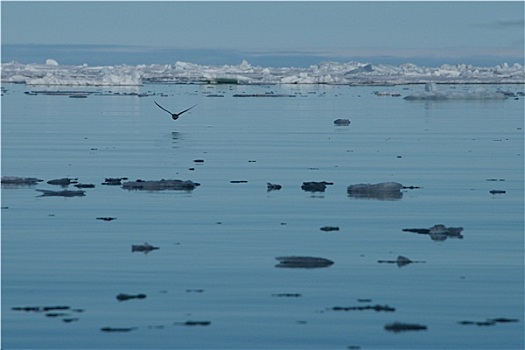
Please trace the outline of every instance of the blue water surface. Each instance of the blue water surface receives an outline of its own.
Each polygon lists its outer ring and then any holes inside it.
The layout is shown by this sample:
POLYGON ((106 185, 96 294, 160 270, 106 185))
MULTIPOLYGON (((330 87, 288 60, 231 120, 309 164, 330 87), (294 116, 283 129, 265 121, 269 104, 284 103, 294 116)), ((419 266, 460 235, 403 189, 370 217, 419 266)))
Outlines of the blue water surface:
MULTIPOLYGON (((36 177, 45 180, 34 186, 2 187, 2 349, 344 349, 349 347, 395 349, 519 349, 524 347, 524 225, 523 98, 492 101, 405 101, 402 97, 376 96, 374 90, 398 92, 405 97, 423 86, 372 87, 328 86, 148 85, 138 88, 68 88, 3 85, 2 108, 2 176, 36 177), (149 180, 178 179, 201 183, 194 191, 130 191, 100 184, 108 177, 149 180), (402 198, 386 200, 348 197, 346 189, 350 184, 388 182, 420 187, 402 190, 402 198), (45 182, 62 177, 78 178, 79 182, 96 184, 84 197, 42 197, 35 189, 62 190, 45 182), (279 256, 310 256, 331 259, 333 266, 311 269, 275 268, 279 256), (431 240, 429 235, 404 232, 403 228, 428 228, 436 224, 464 227, 462 239, 431 240), (36 90, 80 90, 91 93, 85 98, 70 98, 66 95, 24 94, 36 90), (426 326, 426 330, 391 333, 384 326, 395 321, 426 326), (306 192, 300 188, 304 181, 331 181, 325 192, 306 192), (387 304, 394 312, 363 310, 335 311, 334 307, 361 307, 387 304), (176 121, 154 105, 154 101, 175 112, 199 104, 176 121), (131 245, 147 242, 160 248, 147 254, 131 251, 131 245), (396 260, 401 255, 420 262, 401 267, 378 260, 396 260), (64 311, 21 311, 19 307, 68 306, 64 311), (490 325, 460 324, 464 321, 480 322, 497 318, 511 320, 490 325), (273 93, 295 97, 233 97, 237 94, 268 94, 273 93), (118 293, 147 295, 145 299, 116 300, 118 293), (333 125, 338 117, 352 120, 349 126, 333 125), (283 185, 281 190, 267 192, 267 182, 283 185), (337 226, 339 231, 320 231, 322 226, 337 226), (114 221, 101 221, 97 217, 114 217, 114 221), (504 194, 490 194, 490 190, 504 190, 504 194)), ((484 87, 490 90, 524 91, 521 85, 484 87)), ((478 88, 474 86, 440 86, 440 90, 478 88)))

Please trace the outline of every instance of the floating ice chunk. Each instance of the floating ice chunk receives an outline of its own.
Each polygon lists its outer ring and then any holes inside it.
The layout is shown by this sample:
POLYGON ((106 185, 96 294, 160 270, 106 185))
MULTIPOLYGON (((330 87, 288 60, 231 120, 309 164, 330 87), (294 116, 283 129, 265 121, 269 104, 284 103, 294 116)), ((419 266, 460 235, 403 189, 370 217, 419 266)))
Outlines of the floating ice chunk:
POLYGON ((269 182, 267 184, 267 190, 268 192, 276 190, 280 190, 282 187, 282 186, 278 184, 274 184, 269 182))
POLYGON ((405 97, 404 100, 500 100, 507 99, 507 96, 503 93, 498 91, 496 92, 491 92, 484 89, 477 89, 473 91, 462 92, 450 91, 446 91, 442 92, 437 90, 437 85, 433 82, 425 84, 425 92, 417 92, 405 97))
POLYGON ((54 179, 47 181, 48 184, 55 185, 66 186, 66 188, 69 184, 73 184, 78 183, 77 178, 61 178, 59 179, 54 179))
POLYGON ((141 293, 142 294, 130 295, 132 294, 119 293, 116 297, 116 299, 120 301, 124 301, 132 299, 144 299, 147 297, 146 295, 141 293))
POLYGON ((24 186, 28 186, 35 185, 42 181, 44 181, 40 179, 31 177, 26 177, 6 176, 2 176, 1 181, 2 186, 11 187, 24 186))
POLYGON ((104 327, 100 329, 103 332, 129 332, 137 329, 137 327, 122 328, 108 327, 104 327))
POLYGON ((165 190, 180 190, 191 191, 201 184, 193 182, 190 180, 185 181, 179 180, 168 180, 162 179, 160 180, 152 180, 146 181, 142 180, 132 181, 126 182, 122 184, 122 189, 133 190, 160 191, 165 190))
POLYGON ((328 267, 334 264, 334 262, 330 260, 325 258, 305 256, 285 256, 283 257, 276 257, 275 259, 279 261, 279 264, 276 265, 276 267, 281 268, 320 268, 328 267))
POLYGON ((418 331, 427 330, 427 326, 418 324, 396 322, 395 322, 394 323, 390 323, 384 326, 384 329, 387 331, 397 333, 407 331, 418 331))
POLYGON ((50 190, 36 189, 36 191, 38 191, 42 193, 43 194, 39 197, 48 196, 53 196, 72 197, 85 196, 85 191, 81 190, 72 190, 54 191, 50 190))
POLYGON ((455 238, 462 239, 463 235, 460 233, 463 231, 463 227, 447 227, 441 224, 437 224, 428 229, 422 228, 415 228, 403 229, 404 232, 412 232, 420 234, 425 234, 429 235, 432 240, 437 241, 443 241, 449 238, 455 238))
POLYGON ((308 192, 324 192, 326 188, 327 185, 333 185, 333 183, 324 181, 320 182, 311 181, 309 182, 303 182, 301 189, 308 192))
POLYGON ((56 60, 52 59, 47 59, 45 64, 47 65, 54 66, 59 66, 58 62, 56 60))
POLYGON ((396 260, 378 260, 378 264, 379 263, 396 264, 398 267, 402 267, 413 263, 424 263, 424 261, 413 261, 410 259, 406 257, 399 255, 396 260))
POLYGON ((400 191, 403 187, 403 185, 399 183, 395 182, 383 182, 385 183, 369 184, 357 184, 351 185, 347 187, 347 192, 350 197, 361 198, 377 199, 382 200, 393 200, 402 198, 402 192, 400 191))
POLYGON ((151 245, 146 242, 144 244, 136 245, 132 245, 132 252, 143 252, 146 254, 153 250, 157 250, 160 248, 151 245))
POLYGON ((344 119, 340 118, 335 120, 334 119, 334 124, 338 126, 347 126, 351 124, 351 121, 347 119, 344 119))

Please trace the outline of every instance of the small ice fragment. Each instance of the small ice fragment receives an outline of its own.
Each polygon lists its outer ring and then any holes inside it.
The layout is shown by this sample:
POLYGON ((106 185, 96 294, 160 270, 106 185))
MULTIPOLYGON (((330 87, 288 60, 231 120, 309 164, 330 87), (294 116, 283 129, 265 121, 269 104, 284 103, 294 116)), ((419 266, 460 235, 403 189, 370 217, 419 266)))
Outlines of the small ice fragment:
POLYGON ((132 299, 145 299, 147 295, 143 294, 139 294, 133 295, 121 293, 116 296, 117 300, 122 301, 124 301, 132 299))
POLYGON ((280 262, 275 267, 288 268, 318 268, 327 267, 335 263, 328 259, 318 257, 298 256, 286 256, 284 257, 279 257, 275 258, 280 262))
POLYGON ((143 252, 146 254, 153 250, 157 250, 160 248, 151 245, 146 242, 147 243, 145 243, 141 245, 132 245, 132 252, 143 252))
POLYGON ((283 187, 282 186, 278 184, 274 184, 269 182, 267 184, 267 191, 269 192, 275 190, 279 190, 283 187))
POLYGON ((48 190, 36 189, 36 191, 42 192, 42 196, 57 196, 68 197, 85 196, 85 191, 81 190, 70 190, 56 191, 48 190))
POLYGON ((185 181, 179 180, 167 180, 163 179, 161 180, 152 180, 146 181, 142 180, 132 181, 126 182, 122 184, 122 189, 133 190, 160 191, 163 190, 180 190, 191 191, 201 184, 195 183, 190 180, 185 181))
POLYGON ((385 325, 385 330, 388 331, 396 333, 406 331, 412 331, 427 330, 427 326, 416 324, 405 323, 397 322, 396 322, 385 325))
POLYGON ((361 198, 377 199, 382 200, 393 200, 402 198, 402 192, 400 191, 403 187, 403 185, 399 183, 395 182, 382 182, 384 183, 370 184, 357 184, 351 185, 347 187, 347 192, 350 197, 361 198))
POLYGON ((347 119, 340 119, 342 118, 334 120, 334 124, 338 126, 347 126, 351 124, 351 121, 347 119))

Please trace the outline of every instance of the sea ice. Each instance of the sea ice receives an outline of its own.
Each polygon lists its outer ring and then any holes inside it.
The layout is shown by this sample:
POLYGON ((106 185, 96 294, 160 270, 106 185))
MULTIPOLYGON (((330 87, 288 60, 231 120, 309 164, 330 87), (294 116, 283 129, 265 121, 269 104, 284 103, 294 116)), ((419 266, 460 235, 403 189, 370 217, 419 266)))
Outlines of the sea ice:
POLYGON ((126 182, 122 184, 122 189, 133 190, 160 191, 165 190, 181 190, 190 191, 194 189, 201 184, 193 182, 190 180, 185 181, 179 180, 168 180, 162 179, 160 180, 152 180, 146 181, 142 180, 132 181, 126 182))
POLYGON ((402 184, 395 182, 382 182, 384 183, 370 184, 369 183, 363 184, 357 184, 351 185, 347 187, 347 192, 350 197, 359 198, 375 199, 384 200, 392 200, 401 199, 403 194, 400 190, 404 187, 402 184))
POLYGON ((405 97, 404 100, 480 100, 499 99, 497 100, 507 99, 507 96, 502 92, 491 92, 484 89, 477 89, 473 91, 462 92, 450 91, 438 91, 435 83, 431 82, 426 84, 424 92, 416 92, 412 94, 405 97))
MULTIPOLYGON (((517 63, 512 65, 504 64, 492 67, 477 67, 465 64, 451 65, 443 65, 439 67, 423 67, 408 63, 396 66, 392 65, 351 62, 344 63, 334 62, 325 62, 305 68, 287 67, 267 67, 253 66, 245 60, 238 65, 209 66, 185 62, 177 62, 169 64, 97 66, 79 65, 61 65, 55 60, 50 58, 43 64, 22 64, 17 62, 1 63, 1 83, 24 83, 30 85, 99 86, 137 86, 146 83, 217 83, 240 84, 314 84, 371 85, 418 84, 431 82, 444 83, 525 83, 525 70, 523 65, 517 63)), ((428 91, 413 95, 410 99, 453 97, 458 98, 480 98, 481 93, 449 95, 428 91)), ((496 95, 490 93, 482 98, 496 95)))

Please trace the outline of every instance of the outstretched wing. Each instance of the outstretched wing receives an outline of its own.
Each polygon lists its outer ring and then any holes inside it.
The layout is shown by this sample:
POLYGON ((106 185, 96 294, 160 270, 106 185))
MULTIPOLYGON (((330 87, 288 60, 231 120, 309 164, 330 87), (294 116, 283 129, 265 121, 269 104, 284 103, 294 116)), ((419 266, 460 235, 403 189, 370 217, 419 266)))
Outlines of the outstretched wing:
POLYGON ((167 112, 171 115, 173 115, 173 113, 172 113, 158 104, 155 100, 154 102, 158 107, 167 112))
POLYGON ((197 104, 183 111, 178 113, 177 116, 179 116, 184 113, 190 110, 196 106, 197 104))

